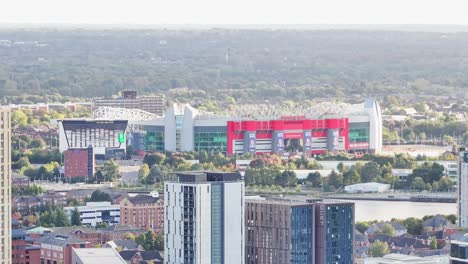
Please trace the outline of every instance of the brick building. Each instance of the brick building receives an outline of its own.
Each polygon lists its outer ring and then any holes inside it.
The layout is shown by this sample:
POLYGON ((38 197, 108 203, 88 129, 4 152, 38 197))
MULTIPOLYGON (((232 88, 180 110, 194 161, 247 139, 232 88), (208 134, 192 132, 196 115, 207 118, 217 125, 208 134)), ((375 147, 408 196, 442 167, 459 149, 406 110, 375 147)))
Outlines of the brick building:
POLYGON ((87 148, 77 148, 69 149, 64 152, 64 168, 65 166, 64 176, 67 178, 73 179, 72 178, 85 180, 88 178, 93 178, 95 171, 95 158, 92 146, 87 148))
POLYGON ((86 202, 87 199, 90 199, 92 194, 95 190, 93 189, 76 189, 72 190, 69 190, 66 194, 66 199, 69 200, 75 200, 80 203, 82 204, 86 202))
POLYGON ((121 224, 126 224, 147 229, 151 229, 156 232, 163 231, 164 227, 164 206, 163 201, 156 197, 145 195, 138 195, 134 197, 128 197, 123 200, 120 204, 120 216, 121 224))
POLYGON ((14 173, 12 176, 12 186, 14 186, 18 188, 19 189, 24 189, 29 187, 30 185, 30 178, 26 176, 24 176, 17 174, 14 173))
POLYGON ((72 235, 58 234, 48 234, 34 241, 35 244, 40 245, 41 249, 41 263, 48 264, 72 264, 71 260, 72 256, 72 248, 87 248, 91 247, 91 243, 85 241, 77 237, 72 235))
POLYGON ((32 245, 27 242, 28 236, 23 230, 17 229, 12 229, 12 264, 40 264, 40 257, 41 251, 39 246, 32 245))
POLYGON ((97 230, 102 234, 102 244, 103 244, 109 241, 126 239, 127 234, 131 234, 135 236, 138 236, 142 234, 147 234, 148 230, 129 225, 119 224, 115 224, 117 225, 110 226, 106 228, 100 229, 97 230))
POLYGON ((47 206, 63 207, 67 205, 67 200, 66 196, 60 193, 58 193, 54 191, 49 191, 47 192, 42 194, 37 197, 41 200, 42 205, 47 206))
POLYGON ((12 211, 21 213, 23 215, 30 215, 35 213, 38 212, 42 204, 42 202, 40 198, 36 196, 32 196, 27 195, 23 196, 17 196, 13 198, 12 211))
POLYGON ((61 234, 72 235, 85 241, 90 243, 92 247, 103 242, 101 241, 102 236, 100 232, 96 231, 94 228, 90 228, 85 226, 69 226, 67 227, 54 227, 49 229, 54 233, 59 234, 61 234))

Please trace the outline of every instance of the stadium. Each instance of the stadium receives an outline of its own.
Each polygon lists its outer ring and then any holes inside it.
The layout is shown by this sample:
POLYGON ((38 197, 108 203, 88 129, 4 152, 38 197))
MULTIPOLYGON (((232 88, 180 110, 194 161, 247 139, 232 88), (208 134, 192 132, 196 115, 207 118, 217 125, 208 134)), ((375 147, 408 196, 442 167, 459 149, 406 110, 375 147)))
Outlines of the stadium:
MULTIPOLYGON (((160 116, 137 109, 126 109, 105 107, 94 110, 94 120, 63 120, 59 122, 61 152, 71 147, 69 137, 73 137, 72 145, 86 147, 95 143, 89 139, 99 125, 106 124, 98 141, 101 148, 123 148, 118 134, 124 131, 126 144, 132 147, 139 156, 149 152, 168 151, 208 151, 221 152, 227 155, 250 153, 263 154, 274 153, 282 155, 292 153, 309 155, 322 154, 326 152, 377 153, 382 150, 382 125, 381 112, 378 102, 371 98, 360 104, 336 104, 327 102, 319 103, 311 107, 293 107, 264 104, 260 105, 241 105, 233 107, 228 114, 221 115, 199 110, 187 104, 183 105, 175 104, 165 111, 164 115, 160 116), (129 122, 122 130, 122 120, 129 122), (101 140, 107 136, 113 137, 109 140, 101 140), (85 131, 90 131, 88 135, 85 131)), ((105 149, 97 152, 106 153, 105 149)))

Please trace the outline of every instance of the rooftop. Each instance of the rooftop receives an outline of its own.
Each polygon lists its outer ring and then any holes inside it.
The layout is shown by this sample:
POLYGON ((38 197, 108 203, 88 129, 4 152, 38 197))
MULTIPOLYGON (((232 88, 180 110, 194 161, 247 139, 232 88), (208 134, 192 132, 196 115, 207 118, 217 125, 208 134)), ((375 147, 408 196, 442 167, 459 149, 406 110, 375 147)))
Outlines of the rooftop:
POLYGON ((139 195, 132 197, 127 197, 128 201, 135 205, 136 204, 155 204, 159 199, 160 198, 150 196, 148 195, 139 195))
POLYGON ((85 226, 68 226, 66 227, 54 227, 50 228, 51 231, 55 233, 62 233, 70 234, 79 231, 86 233, 96 233, 96 230, 92 228, 85 226))
POLYGON ((241 175, 237 172, 222 172, 200 171, 183 171, 181 172, 177 172, 178 182, 189 183, 203 183, 210 182, 231 181, 241 181, 241 175))
POLYGON ((283 205, 295 206, 306 205, 312 205, 312 203, 307 203, 309 202, 295 200, 278 198, 273 198, 253 197, 247 197, 249 196, 245 197, 245 202, 248 203, 264 204, 283 205))
POLYGON ((137 254, 141 256, 142 260, 148 261, 152 261, 156 263, 162 263, 163 259, 159 251, 138 251, 128 250, 124 250, 119 252, 119 253, 122 257, 124 259, 128 261, 132 260, 132 259, 137 254))
POLYGON ((125 260, 123 259, 117 251, 112 248, 73 248, 73 257, 77 257, 81 260, 83 264, 126 264, 125 260))
POLYGON ((63 247, 68 245, 71 244, 85 244, 89 242, 84 241, 79 238, 72 235, 60 234, 48 234, 36 240, 36 241, 41 243, 54 245, 63 247))
POLYGON ((117 224, 107 227, 108 228, 99 229, 99 231, 112 232, 128 232, 130 231, 134 232, 136 231, 147 232, 147 230, 133 226, 124 224, 117 224))

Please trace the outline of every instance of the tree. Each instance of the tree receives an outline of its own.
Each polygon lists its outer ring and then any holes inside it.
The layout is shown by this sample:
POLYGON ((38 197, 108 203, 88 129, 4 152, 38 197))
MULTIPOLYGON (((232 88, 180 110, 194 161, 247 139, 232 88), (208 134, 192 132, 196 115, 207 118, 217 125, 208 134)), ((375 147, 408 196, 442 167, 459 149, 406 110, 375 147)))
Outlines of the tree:
POLYGON ((260 169, 265 167, 265 161, 263 159, 259 158, 260 159, 255 159, 250 162, 249 167, 255 169, 260 169))
POLYGON ((152 153, 145 155, 143 162, 147 164, 148 164, 149 167, 151 167, 156 164, 160 165, 164 163, 166 160, 166 155, 163 153, 159 153, 159 152, 157 153, 152 153))
POLYGON ((314 173, 309 173, 306 179, 307 181, 311 183, 313 187, 321 187, 322 181, 322 180, 321 176, 319 172, 312 172, 314 173))
POLYGON ((371 161, 367 163, 366 163, 363 168, 361 172, 361 178, 362 182, 370 182, 374 181, 377 177, 382 175, 382 171, 378 163, 371 161))
POLYGON ((159 234, 158 234, 154 236, 154 250, 160 251, 164 251, 164 236, 159 234))
POLYGON ((74 226, 81 226, 82 223, 81 222, 80 214, 77 208, 75 207, 73 211, 72 210, 71 219, 71 225, 74 226))
POLYGON ((387 243, 383 242, 379 241, 381 240, 376 240, 372 246, 371 245, 370 254, 373 257, 382 257, 390 253, 390 251, 387 243))
POLYGON ((119 168, 118 164, 113 160, 108 160, 104 162, 104 163, 101 170, 103 174, 105 181, 110 182, 111 182, 118 178, 119 168))
POLYGON ((148 164, 144 163, 145 164, 142 164, 138 172, 138 178, 140 182, 145 182, 147 177, 148 176, 150 172, 150 168, 149 168, 148 164))
POLYGON ((368 222, 356 222, 356 228, 359 232, 363 233, 370 227, 370 223, 368 222))
POLYGON ((328 185, 333 186, 336 188, 339 188, 343 183, 343 176, 335 171, 334 169, 328 177, 328 185))
POLYGON ((422 190, 426 189, 425 188, 425 184, 424 181, 421 177, 418 177, 414 178, 411 184, 413 189, 422 190))
POLYGON ((343 184, 348 185, 358 183, 362 182, 361 181, 361 177, 357 170, 354 167, 349 170, 346 170, 343 175, 343 184))
POLYGON ((26 168, 31 166, 29 161, 28 157, 22 157, 18 160, 17 164, 17 168, 20 169, 24 167, 26 167, 26 168))
POLYGON ((343 162, 339 162, 337 166, 337 168, 338 172, 343 173, 345 171, 346 167, 343 162))
POLYGON ((105 228, 106 228, 110 225, 106 222, 98 222, 100 223, 96 223, 96 229, 105 228))
POLYGON ((13 126, 27 126, 28 122, 28 117, 24 112, 20 110, 15 110, 11 115, 11 121, 13 126))
POLYGON ((111 196, 107 193, 103 192, 102 191, 98 189, 93 192, 90 199, 91 202, 108 201, 112 201, 112 200, 111 196))
POLYGON ((446 176, 445 176, 441 178, 438 183, 439 189, 442 191, 449 191, 451 187, 452 189, 453 183, 450 177, 446 176))
POLYGON ((392 236, 392 237, 396 236, 396 231, 392 225, 388 223, 386 223, 382 226, 381 230, 381 233, 385 235, 392 236))
POLYGON ((433 236, 431 240, 431 248, 434 249, 438 249, 438 247, 437 238, 433 236))
POLYGON ((286 170, 282 172, 279 177, 276 177, 275 180, 276 184, 277 184, 283 187, 293 187, 297 185, 297 180, 295 172, 291 170, 286 170))
POLYGON ((421 219, 417 219, 413 217, 410 217, 401 222, 402 226, 403 224, 407 229, 408 233, 409 233, 413 235, 419 235, 422 233, 423 229, 422 221, 421 219))
POLYGON ((104 176, 101 171, 102 170, 97 170, 95 174, 95 178, 98 183, 100 183, 104 181, 104 176))
POLYGON ((315 160, 312 160, 308 162, 307 165, 306 169, 311 170, 318 170, 323 169, 323 167, 319 162, 315 160))
POLYGON ((42 224, 47 227, 58 227, 69 226, 70 224, 69 220, 65 213, 64 213, 63 209, 52 209, 47 211, 46 211, 40 215, 39 219, 42 224))
POLYGON ((150 172, 147 179, 146 184, 151 185, 155 183, 156 182, 163 182, 165 179, 167 175, 166 174, 161 168, 159 165, 153 165, 151 168, 150 172))
POLYGON ((32 148, 39 148, 41 149, 45 147, 46 145, 45 141, 41 138, 39 139, 35 139, 31 141, 30 146, 32 148))

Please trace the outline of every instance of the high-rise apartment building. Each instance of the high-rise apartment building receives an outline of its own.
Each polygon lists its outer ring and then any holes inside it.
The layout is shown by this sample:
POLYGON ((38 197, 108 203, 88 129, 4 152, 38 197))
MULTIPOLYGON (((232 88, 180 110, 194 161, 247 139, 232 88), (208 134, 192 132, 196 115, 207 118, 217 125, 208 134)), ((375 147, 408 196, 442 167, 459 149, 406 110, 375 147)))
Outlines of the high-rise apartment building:
POLYGON ((458 175, 459 173, 458 180, 458 223, 461 228, 468 228, 468 170, 468 152, 465 148, 461 148, 459 152, 459 166, 458 175))
POLYGON ((464 236, 458 240, 451 240, 450 243, 450 258, 451 264, 468 264, 468 237, 464 236))
POLYGON ((245 217, 246 221, 245 240, 245 264, 314 264, 314 242, 315 238, 314 231, 315 227, 314 222, 314 204, 310 203, 300 202, 285 200, 256 200, 246 199, 245 206, 245 217))
POLYGON ((11 113, 9 108, 0 106, 0 264, 10 264, 12 255, 11 248, 11 175, 11 153, 10 149, 11 143, 11 113))
POLYGON ((151 113, 162 116, 166 109, 165 100, 165 96, 161 95, 142 97, 137 97, 136 91, 124 91, 121 98, 107 98, 97 99, 93 100, 93 111, 101 107, 123 108, 126 109, 139 109, 151 113))
POLYGON ((165 217, 164 227, 165 231, 165 260, 167 264, 183 263, 188 264, 244 264, 244 183, 238 173, 199 172, 187 172, 177 174, 177 181, 165 183, 165 190, 164 199, 165 209, 164 213, 165 217))
POLYGON ((315 263, 332 264, 345 264, 354 263, 353 245, 354 227, 354 203, 334 201, 328 202, 315 202, 315 263))

